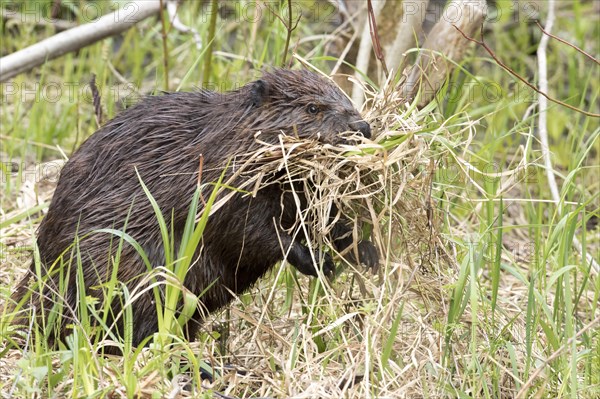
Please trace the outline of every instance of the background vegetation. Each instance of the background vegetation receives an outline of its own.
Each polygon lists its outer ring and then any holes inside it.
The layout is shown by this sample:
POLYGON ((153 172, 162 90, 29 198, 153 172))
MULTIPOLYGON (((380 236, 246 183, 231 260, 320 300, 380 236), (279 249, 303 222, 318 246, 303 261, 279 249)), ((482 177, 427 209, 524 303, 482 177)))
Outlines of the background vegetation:
MULTIPOLYGON (((76 337, 68 346, 53 350, 40 340, 25 350, 11 347, 12 332, 3 323, 0 365, 0 387, 5 397, 211 397, 214 391, 237 397, 487 397, 596 398, 600 396, 600 279, 592 267, 571 244, 576 236, 586 252, 599 261, 599 120, 551 103, 548 117, 550 148, 561 197, 560 205, 552 202, 538 139, 537 94, 501 68, 477 45, 431 104, 422 111, 396 110, 419 127, 415 134, 428 145, 427 155, 436 167, 430 188, 436 223, 453 263, 433 259, 386 265, 383 277, 355 271, 342 275, 327 290, 287 268, 277 270, 224 311, 211 317, 197 342, 171 341, 168 346, 139 349, 124 357, 99 356, 92 343, 76 337), (200 367, 208 362, 247 370, 243 375, 221 371, 224 377, 202 382, 200 367)), ((209 88, 225 91, 239 86, 258 76, 261 68, 282 65, 287 31, 274 12, 285 15, 286 2, 260 6, 261 22, 253 23, 254 2, 221 2, 209 75, 205 63, 205 47, 197 48, 190 35, 168 28, 164 55, 162 24, 152 17, 123 34, 66 55, 0 85, 2 104, 0 117, 1 173, 0 302, 5 303, 32 257, 34 232, 48 205, 62 162, 98 127, 89 82, 95 74, 105 121, 139 96, 164 90, 192 90, 206 80, 209 88)), ((486 41, 502 61, 532 84, 537 84, 536 50, 542 35, 527 7, 537 7, 535 16, 545 21, 545 2, 497 2, 497 17, 486 20, 486 41)), ((570 46, 551 40, 548 50, 550 95, 578 108, 598 113, 599 65, 570 46)), ((295 52, 326 73, 338 61, 340 33, 331 34, 342 21, 333 6, 325 2, 297 1, 303 15, 291 38, 295 52)), ((600 32, 598 1, 558 1, 554 33, 597 57, 600 32)), ((52 35, 55 28, 3 20, 2 56, 52 35)), ((84 23, 113 9, 117 1, 62 2, 61 17, 84 23)), ((207 44, 210 5, 192 0, 179 7, 180 20, 196 29, 207 44)), ((53 0, 3 4, 49 15, 53 0)))

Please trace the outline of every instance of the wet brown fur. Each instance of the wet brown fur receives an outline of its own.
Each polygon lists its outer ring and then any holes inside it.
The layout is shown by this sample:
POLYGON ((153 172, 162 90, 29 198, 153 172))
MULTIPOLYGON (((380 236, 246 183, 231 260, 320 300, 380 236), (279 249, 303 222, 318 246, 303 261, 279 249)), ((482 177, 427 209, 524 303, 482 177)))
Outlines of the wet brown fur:
MULTIPOLYGON (((227 161, 237 154, 246 153, 256 147, 255 132, 262 131, 261 140, 275 140, 280 133, 319 137, 322 141, 337 142, 342 131, 360 130, 367 136, 371 131, 343 93, 327 80, 307 71, 275 70, 235 91, 223 93, 205 91, 172 93, 144 98, 141 102, 119 114, 91 136, 72 156, 63 170, 48 212, 39 228, 37 241, 44 273, 74 241, 77 233, 87 295, 103 296, 98 286, 109 280, 118 237, 105 233, 86 234, 101 228, 122 229, 128 214, 127 231, 144 249, 153 267, 164 265, 165 259, 161 235, 154 211, 139 182, 134 166, 158 203, 167 221, 174 220, 175 248, 178 248, 190 203, 197 183, 200 153, 204 158, 203 182, 217 181, 227 161)), ((262 188, 255 197, 236 195, 210 218, 194 263, 185 279, 185 287, 197 296, 215 282, 200 298, 202 308, 211 313, 229 303, 235 294, 243 293, 284 256, 282 252, 290 248, 288 260, 304 274, 317 275, 308 249, 276 226, 276 219, 284 228, 295 223, 296 207, 283 184, 262 188)), ((133 344, 137 344, 158 329, 153 293, 149 290, 133 303, 133 344)), ((148 270, 132 245, 124 244, 116 277, 132 290, 148 270)), ((65 294, 65 320, 60 329, 60 339, 68 332, 69 312, 79 305, 74 261, 69 273, 69 287, 65 294)), ((50 277, 42 297, 34 290, 27 303, 39 311, 41 304, 47 311, 54 301, 52 292, 58 285, 58 276, 50 277)), ((378 261, 373 245, 365 241, 359 244, 360 260, 371 267, 378 261)), ((340 223, 334 230, 336 248, 341 249, 351 244, 347 227, 340 223)), ((19 302, 30 290, 30 277, 36 273, 34 264, 30 274, 21 281, 12 300, 19 302)), ((199 309, 187 326, 189 338, 194 338, 204 314, 199 309)), ((325 255, 324 271, 330 273, 333 269, 331 258, 325 255)), ((63 257, 66 262, 73 252, 68 250, 63 257)), ((117 320, 117 333, 122 334, 122 325, 117 320)), ((207 199, 212 188, 208 187, 204 194, 207 199)), ((121 309, 115 304, 113 312, 121 309)))

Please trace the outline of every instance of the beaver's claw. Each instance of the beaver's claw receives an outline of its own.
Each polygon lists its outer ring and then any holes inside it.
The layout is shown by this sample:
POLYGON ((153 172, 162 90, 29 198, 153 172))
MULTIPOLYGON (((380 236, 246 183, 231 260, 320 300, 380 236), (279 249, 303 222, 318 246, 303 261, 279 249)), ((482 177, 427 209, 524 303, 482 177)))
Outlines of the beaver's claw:
POLYGON ((364 239, 357 244, 357 250, 359 259, 357 261, 354 248, 352 247, 347 256, 348 260, 355 264, 360 264, 365 266, 369 268, 377 268, 379 262, 379 258, 377 250, 373 243, 364 239))

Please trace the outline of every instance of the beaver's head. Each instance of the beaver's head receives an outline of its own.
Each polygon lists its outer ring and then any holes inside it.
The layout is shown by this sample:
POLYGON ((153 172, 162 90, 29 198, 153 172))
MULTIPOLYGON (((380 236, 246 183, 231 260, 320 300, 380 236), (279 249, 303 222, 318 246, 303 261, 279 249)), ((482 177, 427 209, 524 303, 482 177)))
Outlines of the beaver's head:
POLYGON ((248 85, 249 100, 256 113, 250 122, 250 128, 256 131, 260 130, 267 133, 276 133, 282 131, 289 135, 297 135, 301 137, 318 137, 325 142, 336 143, 343 141, 339 134, 348 131, 358 132, 367 138, 371 138, 371 129, 369 124, 364 120, 348 98, 334 83, 316 74, 305 70, 297 71, 277 69, 271 72, 267 72, 258 80, 248 85))

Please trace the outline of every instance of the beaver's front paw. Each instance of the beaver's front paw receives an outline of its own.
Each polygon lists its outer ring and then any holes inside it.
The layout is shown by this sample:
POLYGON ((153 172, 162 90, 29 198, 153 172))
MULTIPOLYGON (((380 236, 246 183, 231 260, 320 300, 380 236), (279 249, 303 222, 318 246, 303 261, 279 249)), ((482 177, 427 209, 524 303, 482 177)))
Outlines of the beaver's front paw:
POLYGON ((347 256, 348 260, 355 264, 359 265, 363 265, 367 267, 376 269, 379 264, 379 258, 377 250, 373 243, 367 240, 363 240, 358 243, 356 249, 358 253, 358 261, 356 258, 355 249, 351 248, 347 256))
POLYGON ((330 277, 334 275, 335 269, 334 261, 329 253, 318 250, 314 251, 314 257, 316 264, 313 260, 313 255, 307 247, 299 243, 294 243, 290 252, 288 259, 299 271, 306 275, 316 276, 318 275, 317 268, 320 267, 325 276, 330 277))
POLYGON ((315 276, 319 275, 318 274, 316 268, 319 268, 320 267, 324 276, 329 278, 334 276, 335 272, 335 264, 332 257, 329 253, 318 250, 314 251, 314 255, 316 262, 316 267, 315 269, 315 263, 312 262, 312 256, 309 260, 312 269, 311 273, 305 273, 315 276))
POLYGON ((323 274, 327 277, 332 277, 335 273, 335 265, 332 256, 328 253, 321 252, 322 256, 322 270, 323 274))
POLYGON ((358 247, 359 259, 360 263, 370 268, 377 268, 379 264, 379 259, 378 252, 375 246, 372 242, 366 240, 359 242, 358 247))

